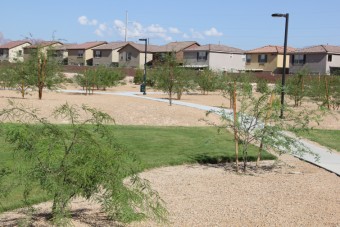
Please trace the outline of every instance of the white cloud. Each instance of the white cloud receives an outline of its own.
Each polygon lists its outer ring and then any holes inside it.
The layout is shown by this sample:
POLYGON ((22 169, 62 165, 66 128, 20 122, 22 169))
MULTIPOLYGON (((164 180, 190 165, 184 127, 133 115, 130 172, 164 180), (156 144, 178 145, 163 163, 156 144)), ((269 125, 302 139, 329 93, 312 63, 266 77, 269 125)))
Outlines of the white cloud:
POLYGON ((184 39, 189 39, 190 37, 188 34, 184 33, 183 36, 184 39))
POLYGON ((99 26, 99 30, 103 31, 107 31, 108 28, 106 24, 100 24, 99 26))
POLYGON ((104 35, 102 31, 103 30, 97 29, 96 29, 94 33, 98 36, 103 37, 104 35))
POLYGON ((204 39, 203 33, 202 35, 200 32, 193 30, 195 29, 190 29, 191 34, 191 38, 198 39, 204 39))
POLYGON ((177 28, 173 27, 169 27, 169 32, 173 34, 179 34, 182 32, 177 28))
POLYGON ((207 36, 222 36, 223 34, 223 33, 218 31, 215 27, 213 27, 209 30, 207 30, 203 33, 207 36))
POLYGON ((97 25, 98 21, 96 19, 90 20, 85 16, 81 16, 78 18, 78 22, 82 25, 95 25, 93 26, 97 25))
POLYGON ((149 32, 154 33, 165 33, 167 32, 165 28, 164 30, 164 28, 157 24, 153 24, 149 26, 145 29, 149 32))

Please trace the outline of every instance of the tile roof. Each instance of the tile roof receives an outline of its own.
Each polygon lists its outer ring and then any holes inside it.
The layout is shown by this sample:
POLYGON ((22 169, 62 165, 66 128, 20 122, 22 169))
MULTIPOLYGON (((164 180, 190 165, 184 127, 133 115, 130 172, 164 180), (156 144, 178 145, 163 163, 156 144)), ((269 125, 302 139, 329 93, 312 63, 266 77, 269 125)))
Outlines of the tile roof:
POLYGON ((190 47, 183 51, 204 51, 215 52, 228 53, 232 53, 243 54, 244 52, 245 51, 237 48, 236 48, 228 46, 223 45, 210 44, 201 46, 194 47, 190 47))
POLYGON ((67 50, 68 47, 75 45, 74 43, 69 44, 71 43, 67 44, 65 44, 58 46, 55 47, 54 50, 67 50))
MULTIPOLYGON (((257 53, 272 53, 283 54, 284 50, 284 47, 282 46, 275 46, 270 45, 266 46, 251 50, 244 52, 248 54, 257 53)), ((295 49, 296 48, 288 47, 287 48, 287 53, 289 52, 293 52, 295 49)))
POLYGON ((113 50, 121 48, 127 44, 131 43, 133 42, 111 42, 106 44, 93 48, 95 50, 113 50))
POLYGON ((77 44, 69 46, 67 49, 79 50, 83 50, 90 49, 104 44, 108 44, 107 43, 106 41, 96 41, 94 42, 86 42, 81 44, 77 44))
POLYGON ((195 41, 184 41, 182 42, 171 42, 163 46, 160 46, 158 50, 155 52, 178 52, 183 50, 195 44, 200 45, 195 41))
MULTIPOLYGON (((130 42, 130 43, 127 44, 119 50, 119 51, 125 47, 130 45, 131 46, 139 51, 139 52, 144 53, 145 51, 145 44, 139 44, 130 42)), ((155 45, 147 45, 147 53, 153 53, 158 52, 159 48, 159 46, 155 45)))
POLYGON ((12 41, 2 45, 0 45, 0 49, 11 49, 21 45, 27 43, 31 44, 32 43, 26 40, 20 40, 18 41, 12 41))
POLYGON ((57 41, 40 41, 42 42, 37 42, 39 43, 35 44, 24 48, 33 49, 34 49, 38 47, 38 46, 41 47, 45 47, 50 46, 56 44, 62 44, 61 42, 57 41))
POLYGON ((297 49, 296 49, 294 53, 340 53, 340 46, 324 45, 315 45, 317 46, 313 46, 297 49))

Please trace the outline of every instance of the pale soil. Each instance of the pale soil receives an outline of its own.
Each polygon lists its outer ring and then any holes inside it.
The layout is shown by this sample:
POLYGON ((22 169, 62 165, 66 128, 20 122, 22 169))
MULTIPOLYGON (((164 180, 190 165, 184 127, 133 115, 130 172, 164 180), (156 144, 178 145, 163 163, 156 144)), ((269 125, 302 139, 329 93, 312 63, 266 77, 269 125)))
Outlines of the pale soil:
MULTIPOLYGON (((340 226, 340 178, 335 175, 324 170, 289 156, 281 156, 279 163, 263 162, 260 171, 251 170, 246 174, 237 174, 233 171, 231 163, 224 166, 187 165, 155 169, 142 173, 141 176, 149 180, 165 201, 169 212, 169 224, 158 224, 153 222, 133 223, 127 226, 340 226)), ((41 110, 41 114, 52 120, 50 116, 51 110, 67 101, 70 104, 84 104, 101 109, 114 117, 117 124, 130 125, 205 126, 205 122, 198 120, 205 117, 205 111, 175 105, 170 107, 167 103, 163 103, 135 98, 109 95, 94 95, 88 96, 77 94, 65 94, 53 92, 45 92, 42 100, 38 101, 36 92, 24 99, 20 99, 20 95, 13 91, 0 90, 0 108, 4 108, 7 104, 7 99, 12 98, 15 102, 22 103, 41 110)), ((78 226, 118 226, 107 220, 96 203, 76 199, 71 205, 72 209, 73 225, 78 226)), ((207 95, 184 95, 182 101, 214 106, 229 106, 229 101, 217 94, 207 95)), ((51 202, 36 205, 36 213, 33 217, 33 226, 50 226, 46 220, 47 214, 50 210, 51 202)), ((21 218, 27 219, 22 210, 11 211, 0 215, 0 226, 17 226, 21 218)), ((327 116, 319 128, 340 129, 339 119, 327 116)), ((140 86, 127 85, 110 89, 110 91, 138 91, 140 86)), ((166 97, 165 95, 153 94, 148 90, 147 96, 160 97, 166 97)), ((209 121, 218 122, 218 116, 210 116, 209 121)), ((335 116, 339 117, 340 113, 335 111, 335 116)))

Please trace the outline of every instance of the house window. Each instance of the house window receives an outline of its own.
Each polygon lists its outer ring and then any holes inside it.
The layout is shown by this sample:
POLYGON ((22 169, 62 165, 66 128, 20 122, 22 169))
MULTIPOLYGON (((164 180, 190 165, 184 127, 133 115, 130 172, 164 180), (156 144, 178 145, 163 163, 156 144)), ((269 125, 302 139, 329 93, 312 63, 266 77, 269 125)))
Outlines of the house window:
POLYGON ((268 62, 267 61, 267 55, 265 54, 261 54, 259 55, 258 56, 258 62, 263 64, 264 63, 268 62))
POLYGON ((197 61, 206 61, 207 59, 207 52, 201 51, 200 50, 197 54, 197 61))
POLYGON ((332 55, 330 53, 328 56, 328 62, 332 62, 332 55))
POLYGON ((130 61, 132 58, 132 53, 130 52, 128 52, 126 58, 127 61, 130 61))
POLYGON ((294 65, 299 65, 299 64, 301 65, 305 63, 306 55, 298 54, 297 55, 293 55, 292 58, 293 58, 292 61, 294 65))
POLYGON ((78 57, 82 58, 84 53, 84 51, 82 50, 78 50, 78 57))
POLYGON ((97 50, 95 52, 95 57, 97 58, 101 58, 102 54, 101 51, 97 50))
POLYGON ((251 55, 246 55, 246 63, 251 63, 251 55))
POLYGON ((124 55, 122 54, 120 54, 120 60, 124 60, 124 55))
POLYGON ((22 56, 22 50, 19 50, 18 52, 18 56, 22 56))

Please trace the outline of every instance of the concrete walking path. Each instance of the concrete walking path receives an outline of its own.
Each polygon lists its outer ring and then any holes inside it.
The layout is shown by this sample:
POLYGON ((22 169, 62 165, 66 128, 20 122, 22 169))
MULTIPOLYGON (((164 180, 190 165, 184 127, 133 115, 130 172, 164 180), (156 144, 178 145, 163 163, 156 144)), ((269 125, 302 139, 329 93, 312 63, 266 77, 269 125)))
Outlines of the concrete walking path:
MULTIPOLYGON (((329 149, 310 141, 306 139, 300 139, 293 134, 289 133, 294 138, 298 140, 304 144, 308 148, 315 153, 319 155, 319 159, 317 162, 313 156, 309 154, 304 154, 303 156, 299 156, 295 155, 295 157, 299 158, 313 164, 323 168, 340 176, 340 153, 329 149)), ((169 100, 165 99, 156 98, 148 97, 147 95, 143 95, 139 92, 98 92, 98 91, 94 94, 116 95, 125 96, 144 99, 161 102, 169 103, 169 100)), ((203 105, 174 100, 173 99, 172 104, 194 108, 206 111, 210 111, 211 110, 217 112, 221 110, 221 108, 203 105)), ((60 90, 61 92, 68 93, 85 93, 84 91, 78 90, 60 90)), ((228 109, 223 109, 227 113, 232 113, 232 110, 228 109)))

